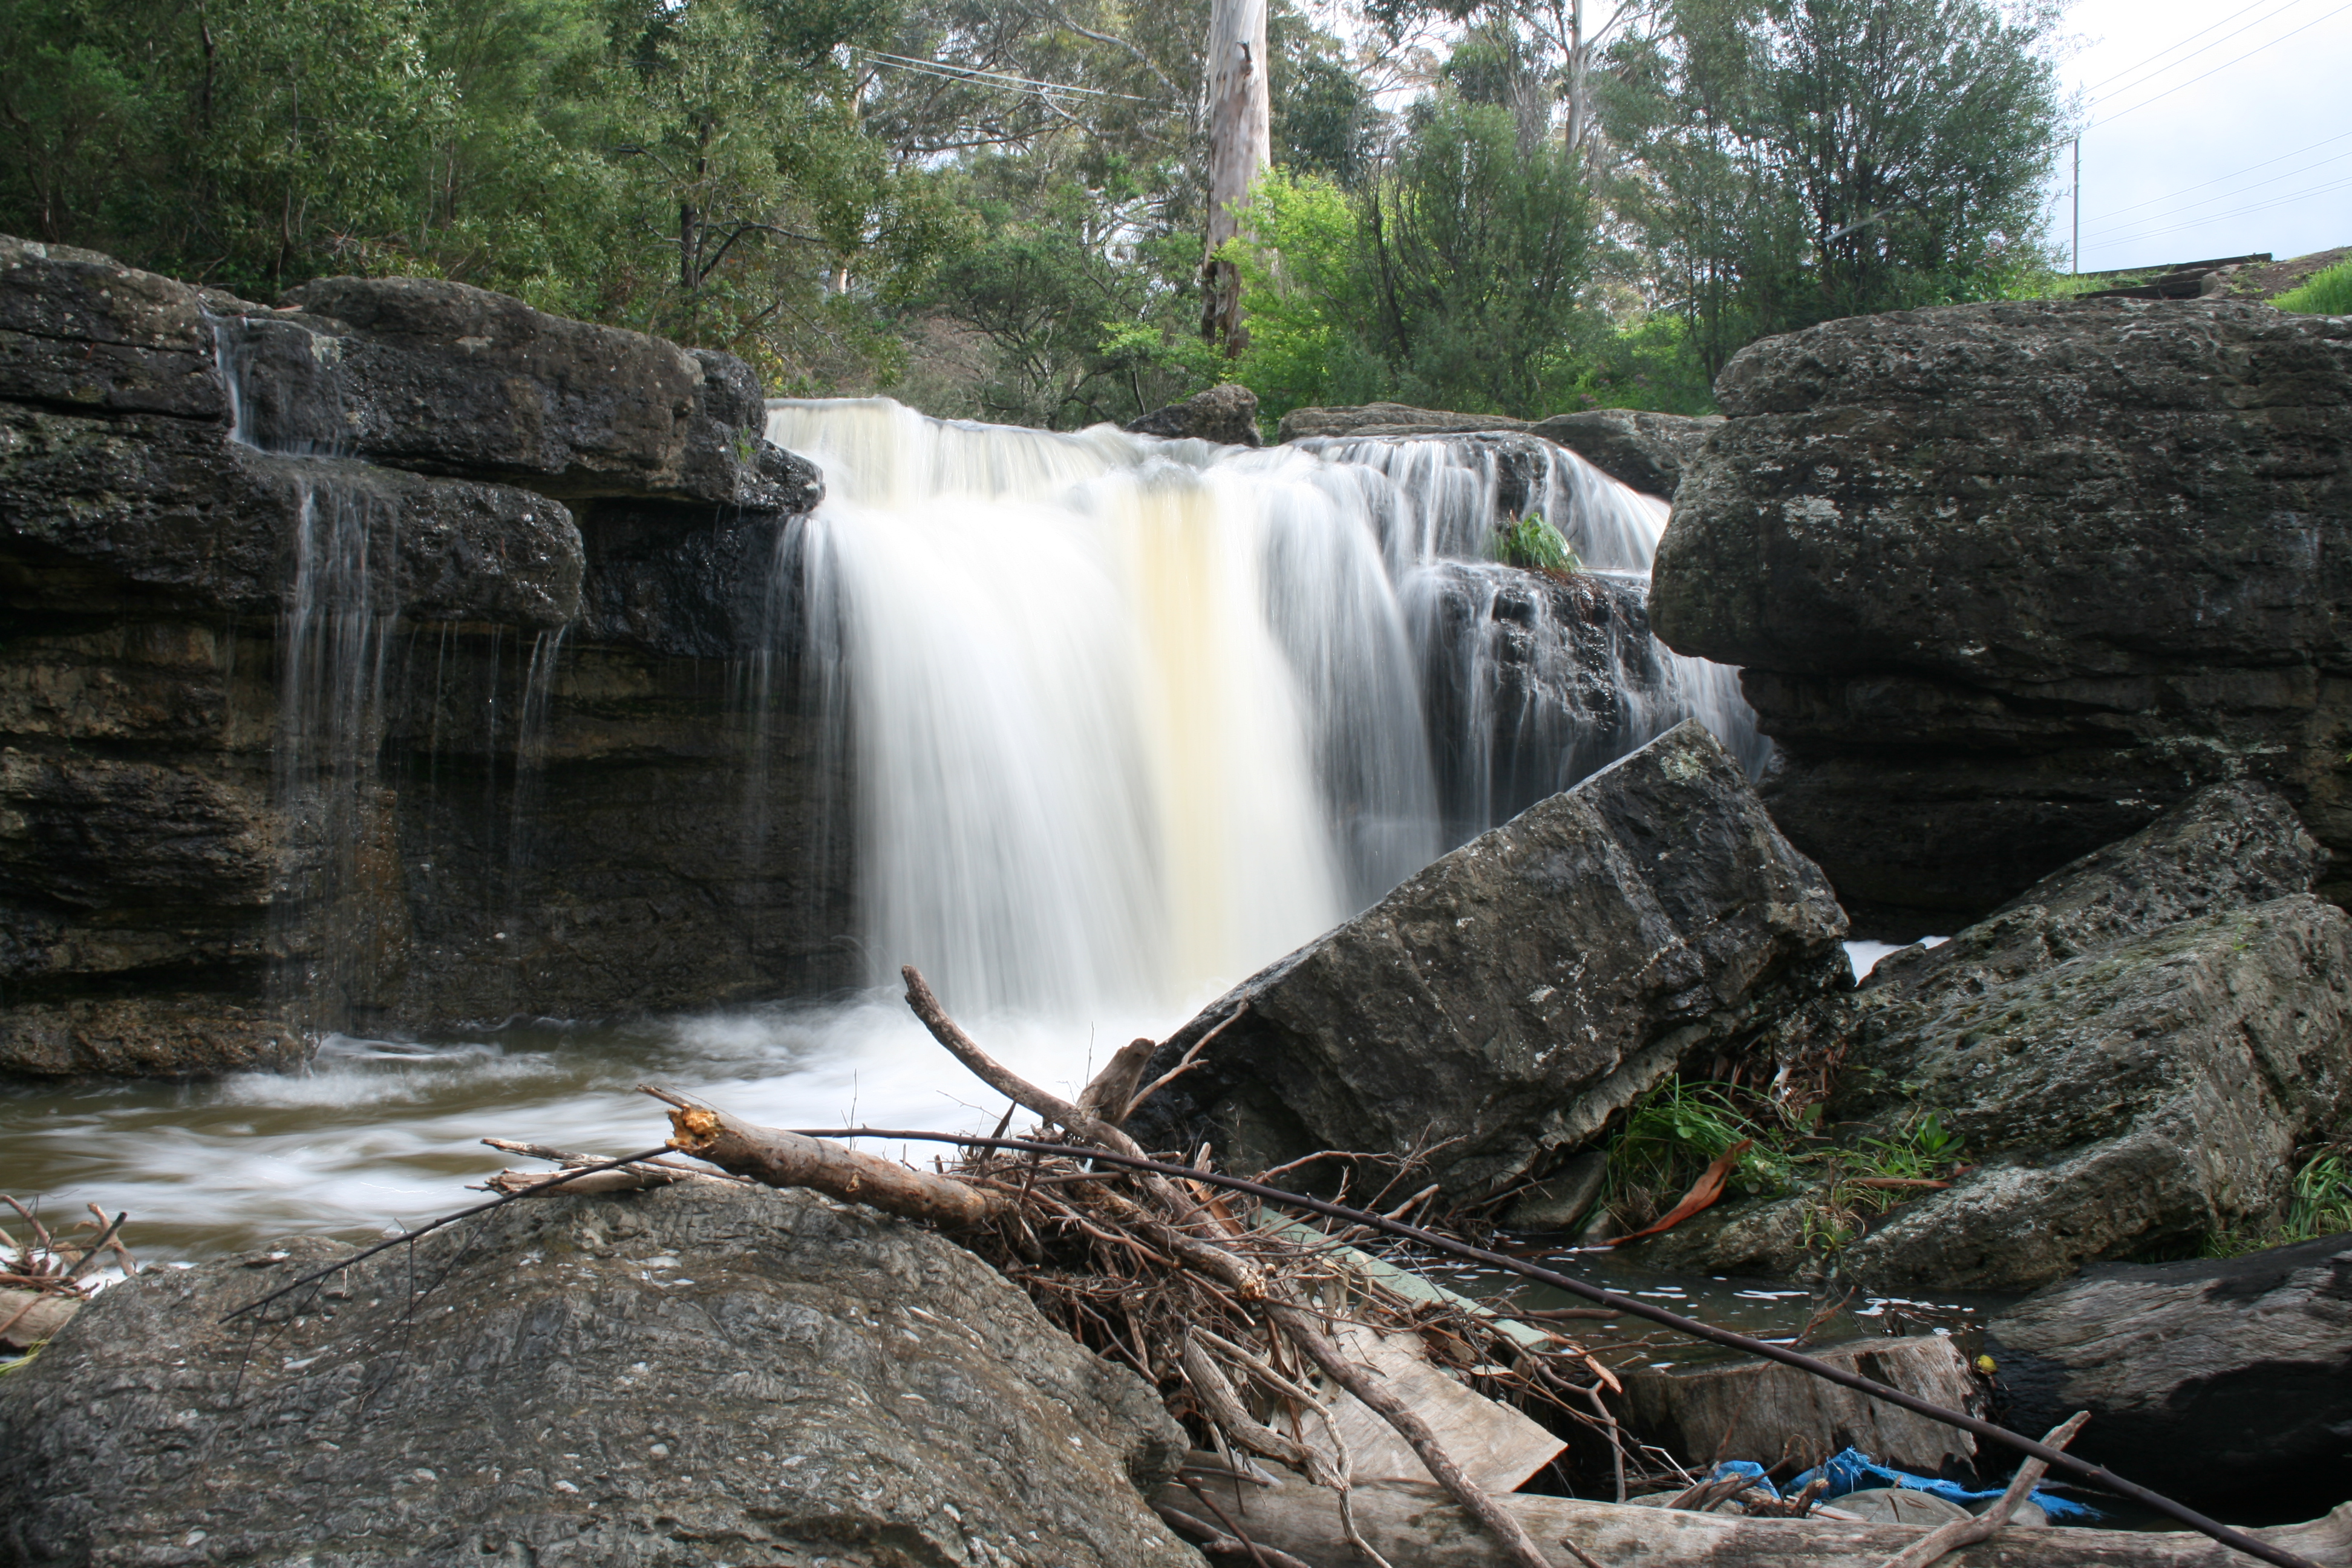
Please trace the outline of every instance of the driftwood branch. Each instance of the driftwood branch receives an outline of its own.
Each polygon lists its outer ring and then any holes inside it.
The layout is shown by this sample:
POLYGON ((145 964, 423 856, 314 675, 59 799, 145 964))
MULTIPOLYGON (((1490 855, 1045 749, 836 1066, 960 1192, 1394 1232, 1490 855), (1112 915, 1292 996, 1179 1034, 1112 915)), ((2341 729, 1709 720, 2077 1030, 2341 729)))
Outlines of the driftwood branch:
POLYGON ((1002 1194, 944 1176, 924 1172, 835 1142, 780 1130, 753 1127, 720 1111, 698 1106, 666 1090, 646 1086, 642 1091, 671 1106, 672 1149, 770 1186, 805 1188, 908 1217, 957 1228, 973 1228, 1007 1216, 1013 1211, 1002 1194))
POLYGON ((1137 1098, 1136 1089, 1158 1043, 1139 1037, 1120 1048, 1084 1089, 1076 1104, 1081 1110, 1115 1125, 1124 1121, 1137 1098))
POLYGON ((1249 1004, 1245 1002, 1192 1043, 1175 1067, 1133 1093, 1117 1120, 1122 1122, 1132 1116, 1135 1110, 1168 1084, 1193 1069, 1203 1048, 1247 1011, 1249 1004))
MULTIPOLYGON (((1946 1555, 1969 1545, 1990 1540, 2000 1532, 2016 1509, 2042 1480, 2049 1466, 2038 1458, 2027 1458, 2000 1497, 1982 1513, 1972 1518, 1948 1521, 1888 1560, 1884 1568, 1926 1568, 1946 1555)), ((2064 1449, 2089 1418, 2089 1411, 2079 1412, 2047 1435, 2043 1441, 2049 1447, 2064 1449)))

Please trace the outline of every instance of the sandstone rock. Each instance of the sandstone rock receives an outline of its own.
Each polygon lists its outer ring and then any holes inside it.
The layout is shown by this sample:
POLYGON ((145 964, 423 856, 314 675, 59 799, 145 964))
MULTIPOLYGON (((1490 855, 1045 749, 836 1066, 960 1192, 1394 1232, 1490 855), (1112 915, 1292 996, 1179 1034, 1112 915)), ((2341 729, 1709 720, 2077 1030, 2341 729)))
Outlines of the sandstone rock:
POLYGON ((210 422, 222 417, 226 403, 215 367, 214 341, 197 292, 184 284, 124 266, 98 253, 0 236, 0 398, 97 411, 155 414, 210 422))
POLYGON ((1974 994, 2113 943, 2212 911, 2242 908, 2314 889, 2328 859, 2278 794, 2258 783, 2213 785, 2190 798, 2140 832, 2090 854, 2051 875, 1984 921, 1931 949, 1916 947, 1884 958, 1860 987, 1856 1004, 1875 1016, 1895 1003, 1915 1008, 1938 999, 1974 994))
POLYGON ((120 1077, 171 1079, 213 1078, 238 1070, 296 1068, 308 1058, 309 1043, 299 1031, 215 993, 100 997, 0 1005, 0 1073, 30 1078, 120 1077))
MULTIPOLYGON (((1631 1367, 1620 1373, 1625 1387, 1621 1416, 1641 1438, 1685 1458, 1702 1474, 1716 1458, 1753 1460, 1771 1468, 1785 1458, 1809 1469, 1850 1446, 1893 1468, 1930 1476, 1973 1467, 1978 1445, 1969 1434, 1776 1363, 1743 1360, 1658 1371, 1631 1367)), ((1878 1338, 1808 1351, 1809 1354, 1945 1407, 1982 1415, 1986 1390, 1972 1374, 1966 1357, 1948 1337, 1878 1338)))
POLYGON ((2352 1426, 2352 1238, 2340 1236, 2226 1260, 2096 1267, 1993 1315, 1985 1338, 2014 1427, 2047 1426, 2083 1408, 2094 1414, 2076 1448, 2122 1475, 2188 1500, 2226 1504, 2260 1497, 2265 1509, 2287 1512, 2331 1506, 2342 1490, 2343 1433, 2352 1426))
POLYGON ((924 1229, 800 1194, 693 1185, 628 1197, 535 1199, 416 1245, 338 1277, 262 1333, 217 1316, 347 1249, 309 1239, 286 1245, 284 1261, 232 1260, 147 1274, 103 1293, 32 1365, 0 1384, 0 1505, 15 1553, 31 1561, 215 1561, 342 1568, 378 1563, 570 1562, 672 1567, 728 1563, 1197 1565, 1141 1501, 1182 1457, 1182 1434, 1139 1380, 1077 1348, 985 1265, 924 1229))
POLYGON ((1258 426, 1257 398, 1247 387, 1234 384, 1220 384, 1179 403, 1150 412, 1125 426, 1129 432, 1174 438, 1191 437, 1220 444, 1255 447, 1263 445, 1258 426))
POLYGON ((1425 409, 1385 401, 1350 407, 1302 407, 1288 412, 1278 424, 1277 439, 1282 443, 1306 439, 1349 437, 1398 437, 1445 434, 1527 430, 1529 422, 1501 416, 1475 415, 1425 409))
MULTIPOLYGON (((2336 1010, 2346 978, 2332 972, 2336 921, 2305 898, 2325 858, 2276 794, 2256 784, 2210 787, 2137 834, 2063 868, 1947 943, 1887 955, 1854 993, 1817 1002, 1783 1024, 1782 1056, 1812 1052, 1845 1063, 1830 1110, 1885 1135, 1918 1106, 1934 1107, 1948 1129, 1982 1115, 1990 1132, 1970 1136, 1971 1157, 2010 1149, 1949 1192, 1906 1204, 1837 1261, 1850 1269, 1942 1285, 2043 1282, 2084 1258, 2113 1255, 2214 1226, 2277 1201, 2296 1129, 2323 1126, 2326 1112, 2256 1087, 2232 1098, 2225 1089, 2249 1060, 2230 1032, 2247 1027, 2257 1051, 2294 1048, 2336 1010), (2242 1026, 2232 963, 2252 950, 2182 924, 2254 909, 2311 931, 2321 944, 2261 982, 2279 1007, 2242 1026), (1985 1254, 1939 1259, 1925 1232, 1963 1223, 1985 1254), (2214 1121, 2210 1149, 2198 1143, 2199 1094, 2232 1099, 2238 1119, 2214 1121), (2157 959, 2178 949, 2223 963, 2222 994, 2194 956, 2173 964, 2157 959), (2076 1204, 2113 1209, 2087 1231, 2074 1231, 2076 1204), (2044 1197, 2043 1184, 2086 1184, 2076 1196, 2044 1197), (2103 1130, 2067 1120, 2112 1116, 2103 1130)), ((1812 1195, 1724 1204, 1642 1247, 1650 1267, 1776 1274, 1807 1273, 1822 1263, 1812 1195)), ((2304 1085, 2326 1104, 2342 1072, 2319 1047, 2323 1071, 2304 1085)))
POLYGON ((273 458, 224 442, 217 431, 158 418, 87 419, 0 405, 0 592, 16 608, 68 610, 203 608, 266 615, 291 603, 308 536, 315 558, 331 554, 322 537, 354 527, 365 537, 367 559, 392 566, 373 573, 371 591, 381 611, 421 620, 476 619, 536 627, 561 626, 577 613, 582 564, 578 530, 562 504, 510 487, 427 478, 350 462, 273 458))
POLYGON ((1554 416, 1528 426, 1531 433, 1567 447, 1606 474, 1637 491, 1671 500, 1675 497, 1684 469, 1710 434, 1725 422, 1721 416, 1696 417, 1624 409, 1601 409, 1554 416))
POLYGON ((1717 394, 1730 416, 1686 473, 1657 563, 1652 609, 1660 635, 1679 650, 1745 667, 1744 684, 1782 756, 1764 793, 1791 842, 1821 861, 1864 933, 1904 936, 1967 924, 2063 862, 2137 827, 2202 784, 2244 776, 2274 782, 2326 845, 2352 844, 2352 795, 2338 769, 2352 673, 2352 323, 2227 301, 2100 300, 1974 305, 1843 321, 1750 346, 1726 369, 1717 394))
POLYGON ((420 471, 511 481, 566 500, 614 495, 784 511, 807 510, 822 490, 812 466, 765 443, 756 377, 731 355, 689 352, 655 337, 548 316, 512 298, 448 281, 412 279, 327 279, 305 285, 287 296, 289 309, 227 323, 225 353, 243 436, 273 451, 341 454, 420 471))
POLYGON ((1561 1169, 1525 1190, 1513 1200, 1504 1220, 1507 1228, 1535 1231, 1564 1231, 1577 1225, 1599 1199, 1606 1179, 1608 1160, 1604 1153, 1596 1150, 1574 1155, 1561 1169))
POLYGON ((2306 894, 2170 925, 1956 1002, 1911 1030, 1874 1040, 1853 1056, 1829 1111, 1835 1120, 1893 1122, 1916 1107, 1935 1110, 1980 1163, 1949 1188, 1904 1205, 1844 1252, 1845 1267, 1865 1278, 1993 1289, 2034 1289, 2098 1258, 2197 1239, 2265 1218, 2286 1198, 2295 1147, 2352 1114, 2352 918, 2306 894))
POLYGON ((1586 1138, 1689 1055, 1731 1045, 1777 1012, 1844 984, 1842 917, 1818 874, 1771 827, 1738 766, 1700 724, 1689 721, 1628 757, 1433 863, 1363 914, 1240 985, 1165 1044, 1152 1071, 1165 1070, 1192 1039, 1246 1001, 1248 1010, 1203 1051, 1203 1066, 1154 1097, 1154 1145, 1172 1145, 1175 1124, 1204 1123, 1228 1168, 1256 1169, 1320 1148, 1391 1152, 1432 1145, 1430 1174, 1455 1196, 1483 1195, 1586 1138))

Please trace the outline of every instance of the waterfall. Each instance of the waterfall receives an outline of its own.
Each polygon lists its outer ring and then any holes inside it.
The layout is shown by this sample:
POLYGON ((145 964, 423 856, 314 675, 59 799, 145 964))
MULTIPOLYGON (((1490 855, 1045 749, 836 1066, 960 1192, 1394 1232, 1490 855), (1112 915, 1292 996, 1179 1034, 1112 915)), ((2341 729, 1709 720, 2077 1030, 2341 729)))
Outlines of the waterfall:
POLYGON ((1728 672, 1671 654, 1649 637, 1638 601, 1664 513, 1561 449, 1525 437, 1319 443, 1255 451, 1126 435, 1106 426, 1072 435, 934 421, 884 399, 773 403, 768 437, 824 469, 829 499, 778 551, 810 679, 850 746, 863 934, 876 984, 915 963, 955 1007, 1078 1016, 1099 1007, 1160 1009, 1196 1002, 1338 922, 1456 843, 1696 712, 1754 764, 1763 751, 1728 672), (1494 526, 1538 505, 1597 572, 1566 584, 1483 562, 1494 526), (1496 606, 1517 595, 1517 651, 1496 606), (1559 692, 1599 685, 1607 700, 1564 701, 1559 692))

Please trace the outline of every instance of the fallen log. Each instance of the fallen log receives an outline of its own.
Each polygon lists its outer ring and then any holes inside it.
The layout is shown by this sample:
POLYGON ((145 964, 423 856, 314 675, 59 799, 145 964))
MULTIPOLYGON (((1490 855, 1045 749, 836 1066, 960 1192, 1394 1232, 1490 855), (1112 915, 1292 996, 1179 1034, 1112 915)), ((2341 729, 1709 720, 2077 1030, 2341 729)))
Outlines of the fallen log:
MULTIPOLYGON (((1554 1568, 1577 1568, 1579 1558, 1559 1543, 1569 1537, 1603 1568, 1879 1568, 1932 1533, 1922 1527, 1810 1520, 1752 1519, 1521 1494, 1496 1500, 1543 1548, 1554 1568)), ((1349 1494, 1357 1527, 1382 1556, 1414 1568, 1501 1568, 1514 1561, 1434 1485, 1392 1482, 1358 1485, 1349 1494)), ((2032 1568, 2237 1568, 2245 1561, 2228 1547, 2197 1533, 2112 1531, 2069 1527, 2032 1531, 2030 1552, 2016 1535, 1968 1547, 1942 1559, 1939 1568, 2003 1568, 2030 1563, 2032 1568)), ((1357 1568, 1332 1493, 1295 1482, 1275 1489, 1216 1486, 1213 1493, 1249 1539, 1318 1568, 1357 1568)), ((2352 1503, 2316 1521, 2251 1532, 2266 1543, 2327 1568, 2352 1568, 2352 1503)), ((1199 1504, 1181 1485, 1171 1485, 1155 1497, 1155 1504, 1199 1512, 1199 1504)))

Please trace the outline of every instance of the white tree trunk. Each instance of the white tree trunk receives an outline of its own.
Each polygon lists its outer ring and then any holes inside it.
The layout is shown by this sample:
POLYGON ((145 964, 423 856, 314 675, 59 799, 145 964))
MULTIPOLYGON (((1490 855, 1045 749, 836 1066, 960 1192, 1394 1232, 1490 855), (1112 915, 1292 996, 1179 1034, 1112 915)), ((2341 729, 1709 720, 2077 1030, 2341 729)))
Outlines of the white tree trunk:
POLYGON ((1211 151, 1211 175, 1204 266, 1203 335, 1234 355, 1246 344, 1246 333, 1241 320, 1239 276, 1231 263, 1215 259, 1216 249, 1239 233, 1251 186, 1270 163, 1270 105, 1266 0, 1214 0, 1206 62, 1211 151))

